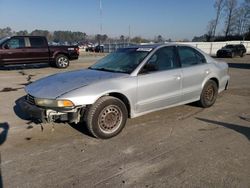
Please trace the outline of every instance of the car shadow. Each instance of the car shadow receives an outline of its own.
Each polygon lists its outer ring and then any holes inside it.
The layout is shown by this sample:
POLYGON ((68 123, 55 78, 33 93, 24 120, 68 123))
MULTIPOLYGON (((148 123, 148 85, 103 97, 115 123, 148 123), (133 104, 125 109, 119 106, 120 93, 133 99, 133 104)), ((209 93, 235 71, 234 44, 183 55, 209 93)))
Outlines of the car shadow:
MULTIPOLYGON (((6 141, 9 129, 9 124, 6 122, 2 123, 0 123, 0 146, 6 141)), ((1 152, 0 155, 0 188, 4 187, 3 186, 2 174, 1 163, 1 152)))
POLYGON ((79 132, 92 138, 95 138, 93 136, 89 131, 85 122, 81 122, 77 124, 73 123, 69 123, 70 126, 79 132))
POLYGON ((9 124, 6 122, 2 123, 0 123, 0 145, 1 145, 6 141, 8 133, 9 128, 9 124))
POLYGON ((250 64, 246 63, 228 63, 228 66, 231 68, 245 69, 250 69, 250 64))
POLYGON ((241 126, 241 125, 234 124, 223 122, 211 120, 203 118, 199 118, 197 117, 195 118, 199 120, 207 123, 219 125, 224 127, 235 131, 243 135, 250 141, 250 127, 241 126))
POLYGON ((47 63, 40 63, 36 64, 25 64, 11 65, 7 65, 3 67, 0 67, 0 70, 17 70, 32 69, 38 69, 52 67, 47 63))
POLYGON ((194 101, 196 102, 192 102, 184 105, 200 108, 202 108, 199 103, 199 101, 194 101))

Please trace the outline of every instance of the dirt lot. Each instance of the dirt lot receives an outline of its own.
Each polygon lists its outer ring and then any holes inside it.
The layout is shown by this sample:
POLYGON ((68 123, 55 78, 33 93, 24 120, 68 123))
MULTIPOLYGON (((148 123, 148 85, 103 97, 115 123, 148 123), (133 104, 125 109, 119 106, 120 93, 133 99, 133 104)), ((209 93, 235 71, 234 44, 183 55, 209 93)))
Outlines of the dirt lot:
POLYGON ((73 61, 68 70, 61 70, 45 66, 20 68, 14 67, 0 71, 0 135, 0 152, 1 172, 0 187, 116 187, 250 187, 250 78, 250 55, 243 58, 223 59, 229 63, 231 79, 229 89, 219 95, 215 105, 208 109, 203 109, 193 105, 185 105, 161 111, 130 120, 122 133, 113 139, 107 140, 98 140, 89 136, 85 127, 80 125, 72 126, 65 124, 49 124, 37 125, 27 120, 16 106, 15 101, 26 94, 22 88, 30 82, 53 73, 83 68, 93 63, 99 56, 82 57, 77 61, 73 61))

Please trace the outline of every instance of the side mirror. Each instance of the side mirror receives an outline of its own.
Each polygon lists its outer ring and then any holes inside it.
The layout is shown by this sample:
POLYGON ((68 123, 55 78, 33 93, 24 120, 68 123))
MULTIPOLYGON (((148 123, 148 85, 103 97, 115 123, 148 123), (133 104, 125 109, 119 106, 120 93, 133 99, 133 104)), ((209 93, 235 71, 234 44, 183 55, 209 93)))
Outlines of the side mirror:
POLYGON ((4 44, 3 48, 5 49, 9 49, 10 48, 8 44, 6 44, 8 43, 4 44))
POLYGON ((156 66, 156 65, 148 63, 141 69, 140 73, 143 74, 150 72, 153 72, 158 70, 156 66))

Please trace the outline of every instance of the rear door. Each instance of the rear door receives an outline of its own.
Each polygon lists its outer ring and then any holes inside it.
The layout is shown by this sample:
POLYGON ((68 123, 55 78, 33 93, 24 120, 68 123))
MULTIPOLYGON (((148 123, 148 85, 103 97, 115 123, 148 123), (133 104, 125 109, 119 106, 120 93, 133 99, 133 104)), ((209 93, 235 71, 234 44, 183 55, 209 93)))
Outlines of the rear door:
POLYGON ((44 37, 29 36, 31 37, 26 38, 29 40, 27 41, 28 45, 29 57, 32 62, 48 62, 49 60, 49 51, 47 41, 44 37))
POLYGON ((211 71, 210 64, 207 63, 205 57, 199 52, 195 49, 187 46, 179 46, 178 49, 179 58, 182 68, 182 101, 191 101, 198 100, 200 96, 202 89, 202 84, 204 79, 209 75, 211 71))
POLYGON ((28 53, 26 50, 25 41, 24 37, 12 37, 12 38, 6 41, 2 46, 2 60, 3 64, 15 64, 22 63, 26 61, 26 56, 27 58, 28 53))
POLYGON ((152 111, 166 107, 174 104, 179 102, 181 98, 181 70, 177 62, 176 50, 176 46, 168 46, 159 49, 153 54, 142 70, 140 72, 137 77, 138 83, 136 113, 142 113, 152 111), (144 71, 145 67, 151 66, 151 70, 146 72, 144 71))

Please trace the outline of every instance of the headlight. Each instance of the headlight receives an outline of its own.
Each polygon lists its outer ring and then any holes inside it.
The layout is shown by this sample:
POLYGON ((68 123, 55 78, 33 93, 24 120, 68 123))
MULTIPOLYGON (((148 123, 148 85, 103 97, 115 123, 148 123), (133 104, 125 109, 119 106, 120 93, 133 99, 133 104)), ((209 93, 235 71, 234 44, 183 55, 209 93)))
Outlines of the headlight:
POLYGON ((72 107, 74 106, 73 102, 72 102, 69 100, 57 100, 47 99, 35 98, 35 104, 39 106, 50 107, 72 107))

